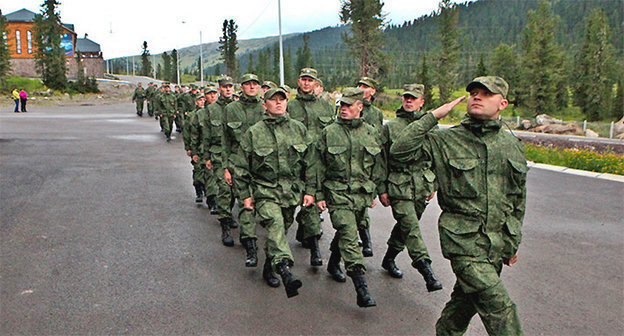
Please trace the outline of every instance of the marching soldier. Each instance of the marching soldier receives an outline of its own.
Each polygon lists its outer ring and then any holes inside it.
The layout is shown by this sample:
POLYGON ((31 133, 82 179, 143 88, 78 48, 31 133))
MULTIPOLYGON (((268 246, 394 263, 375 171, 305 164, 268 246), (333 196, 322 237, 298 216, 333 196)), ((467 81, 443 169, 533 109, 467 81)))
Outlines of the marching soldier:
MULTIPOLYGON (((181 133, 183 130, 183 119, 184 111, 179 110, 182 106, 179 105, 186 105, 180 101, 184 94, 180 86, 176 85, 175 88, 175 92, 172 93, 176 101, 175 105, 174 120, 176 127, 176 132, 181 133)), ((192 103, 188 108, 193 109, 192 103)))
POLYGON ((196 193, 195 203, 202 203, 205 190, 205 165, 196 157, 192 147, 193 143, 192 139, 193 121, 197 113, 203 109, 205 105, 205 99, 204 95, 198 93, 195 87, 192 85, 192 90, 184 94, 183 110, 185 111, 183 134, 184 147, 187 155, 191 158, 191 164, 193 167, 193 183, 196 193), (186 100, 193 99, 195 108, 187 112, 186 100))
MULTIPOLYGON (((260 81, 257 75, 253 74, 244 74, 241 79, 242 94, 239 100, 231 103, 226 106, 224 122, 224 130, 222 144, 222 150, 224 169, 224 176, 226 183, 232 185, 232 179, 237 177, 231 175, 231 170, 233 163, 230 159, 230 153, 236 153, 239 149, 241 138, 247 129, 262 119, 264 112, 262 105, 262 101, 258 95, 260 88, 260 81)), ((256 242, 257 238, 254 217, 254 211, 247 208, 242 208, 239 212, 240 238, 241 242, 246 250, 246 260, 245 264, 248 268, 257 266, 257 247, 256 242)), ((241 201, 239 196, 236 197, 241 201)))
POLYGON ((236 175, 234 181, 245 208, 251 211, 255 210, 260 220, 260 225, 267 229, 267 239, 265 247, 266 257, 263 272, 263 277, 269 286, 276 287, 280 285, 272 270, 276 271, 281 276, 288 298, 296 296, 301 285, 301 281, 291 274, 289 267, 293 267, 294 261, 286 236, 288 229, 293 222, 295 209, 301 202, 304 207, 314 205, 314 195, 316 191, 316 177, 313 166, 318 164, 311 141, 307 136, 305 126, 299 122, 290 118, 286 113, 287 99, 286 93, 281 89, 272 88, 265 92, 263 107, 268 111, 263 120, 250 127, 241 139, 238 155, 234 156, 236 175))
POLYGON ((224 176, 224 166, 222 155, 222 139, 224 130, 223 125, 224 115, 226 106, 233 101, 232 96, 234 92, 234 83, 231 77, 227 76, 223 76, 218 81, 219 89, 219 96, 216 102, 205 107, 206 111, 205 118, 201 122, 203 131, 201 140, 202 144, 204 163, 209 170, 211 170, 216 180, 217 193, 216 198, 216 214, 222 228, 222 243, 226 246, 233 246, 234 242, 230 234, 230 228, 234 228, 239 227, 233 218, 232 211, 235 199, 231 184, 226 183, 224 176))
POLYGON ((153 102, 154 96, 156 90, 155 86, 153 82, 149 82, 151 83, 148 83, 148 88, 147 88, 145 93, 147 102, 147 110, 148 114, 150 117, 154 116, 154 106, 153 102))
POLYGON ((318 144, 322 164, 318 170, 319 180, 322 184, 321 192, 317 192, 317 205, 321 211, 329 209, 331 221, 336 232, 331 244, 331 254, 328 264, 328 271, 337 282, 347 281, 339 266, 340 258, 344 259, 347 275, 351 277, 355 287, 358 307, 374 307, 376 303, 369 293, 364 276, 366 272, 362 251, 359 249, 357 240, 358 236, 357 226, 368 209, 375 206, 375 197, 379 192, 385 175, 385 171, 381 145, 378 132, 360 117, 363 106, 363 90, 356 88, 346 88, 340 100, 340 114, 337 121, 323 129, 318 144))
POLYGON ((444 105, 407 126, 390 148, 390 153, 397 161, 424 160, 429 161, 438 181, 438 201, 442 211, 438 224, 443 255, 449 260, 457 279, 450 300, 446 305, 436 325, 436 334, 441 335, 461 335, 465 332, 473 316, 478 313, 489 335, 523 335, 515 304, 511 300, 500 278, 503 265, 512 266, 517 260, 517 253, 521 238, 521 228, 525 210, 527 165, 523 147, 518 139, 501 128, 500 113, 508 104, 507 98, 508 85, 501 77, 485 76, 476 78, 465 87, 469 94, 467 105, 467 115, 460 125, 450 128, 431 131, 440 119, 447 115, 453 107, 466 97, 461 97, 450 103, 444 105))
MULTIPOLYGON (((194 115, 190 123, 191 131, 191 155, 196 162, 201 162, 201 170, 203 171, 202 180, 206 197, 206 204, 209 208, 212 215, 217 214, 216 196, 217 194, 217 183, 215 174, 213 168, 207 166, 206 162, 210 160, 208 151, 203 148, 203 139, 210 136, 211 128, 209 121, 209 112, 206 106, 202 109, 197 111, 194 115)), ((211 96, 210 101, 219 96, 217 90, 212 87, 205 90, 206 94, 201 94, 206 97, 211 96)), ((208 97, 205 101, 208 102, 208 97)), ((219 131, 219 136, 222 134, 219 131)))
POLYGON ((136 103, 136 112, 138 116, 142 117, 143 113, 143 107, 146 96, 146 94, 142 87, 142 83, 138 83, 138 85, 134 92, 133 96, 132 97, 132 101, 136 103))
MULTIPOLYGON (((435 176, 423 160, 398 161, 386 154, 388 175, 384 190, 380 196, 380 202, 385 206, 391 206, 393 215, 396 222, 387 243, 388 248, 381 265, 393 278, 402 278, 403 274, 396 265, 395 258, 406 246, 414 267, 421 273, 425 280, 428 291, 436 291, 442 289, 442 284, 437 280, 431 267, 431 260, 419 228, 419 220, 426 207, 426 202, 433 198, 435 176)), ((424 84, 406 84, 402 96, 402 105, 396 112, 396 118, 382 126, 382 139, 386 153, 397 139, 405 127, 412 122, 421 118, 426 114, 420 110, 424 103, 424 84)))
POLYGON ((176 116, 176 99, 174 95, 171 91, 170 83, 163 83, 164 90, 158 97, 158 105, 160 109, 160 116, 161 126, 166 136, 167 142, 171 142, 171 135, 173 123, 176 116))
MULTIPOLYGON (((334 110, 332 106, 325 101, 321 100, 313 93, 318 81, 318 72, 312 68, 302 68, 298 80, 298 88, 296 98, 288 104, 288 112, 291 118, 302 122, 307 129, 310 137, 314 140, 318 139, 322 129, 330 123, 331 123, 334 117, 334 110)), ((322 259, 318 243, 321 233, 321 227, 320 214, 317 207, 313 206, 301 207, 296 219, 298 223, 297 235, 297 240, 301 241, 303 246, 311 249, 310 262, 312 266, 322 266, 322 259)))

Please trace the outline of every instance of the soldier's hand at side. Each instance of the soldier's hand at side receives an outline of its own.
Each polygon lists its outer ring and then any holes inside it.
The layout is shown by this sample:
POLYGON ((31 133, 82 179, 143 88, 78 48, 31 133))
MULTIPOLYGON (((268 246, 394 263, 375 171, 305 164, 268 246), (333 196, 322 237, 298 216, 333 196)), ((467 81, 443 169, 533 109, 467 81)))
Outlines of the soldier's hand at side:
POLYGON ((232 180, 231 175, 228 169, 225 169, 224 172, 224 179, 226 183, 227 184, 231 186, 232 184, 232 180))
POLYGON ((386 207, 390 206, 390 202, 388 193, 384 193, 380 195, 379 194, 379 199, 381 203, 384 207, 386 207))
POLYGON ((192 158, 193 162, 196 162, 194 163, 198 162, 198 155, 193 155, 192 158))
POLYGON ((371 209, 375 207, 377 203, 375 199, 374 198, 370 206, 369 205, 369 209, 370 207, 371 209))
POLYGON ((434 190, 431 195, 426 198, 426 201, 429 201, 434 198, 434 197, 436 193, 436 191, 434 190))
POLYGON ((307 207, 311 205, 314 205, 314 196, 305 194, 307 195, 304 195, 302 206, 307 207))
POLYGON ((252 198, 250 197, 243 200, 243 207, 246 209, 253 210, 254 208, 254 203, 252 198))
POLYGON ((504 263, 508 266, 510 267, 517 262, 518 258, 518 254, 516 251, 516 253, 513 257, 508 260, 504 260, 504 263))
POLYGON ((326 201, 319 201, 318 203, 317 201, 317 206, 321 212, 327 210, 327 208, 326 201))
POLYGON ((431 112, 438 120, 443 118, 450 113, 450 112, 458 103, 462 101, 466 98, 465 96, 461 96, 453 101, 443 105, 431 112))
POLYGON ((213 168, 210 160, 207 160, 206 163, 206 168, 210 170, 212 170, 212 168, 213 168))

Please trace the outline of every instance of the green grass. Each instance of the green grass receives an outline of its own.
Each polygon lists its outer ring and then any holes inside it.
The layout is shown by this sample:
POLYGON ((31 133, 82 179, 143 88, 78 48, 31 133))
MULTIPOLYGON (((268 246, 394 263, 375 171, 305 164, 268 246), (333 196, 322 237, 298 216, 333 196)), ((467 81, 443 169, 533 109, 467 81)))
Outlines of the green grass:
POLYGON ((18 90, 22 88, 30 95, 36 91, 45 91, 47 88, 42 84, 41 80, 37 79, 31 79, 18 76, 11 76, 4 79, 4 82, 0 90, 4 92, 11 92, 16 86, 18 90))
POLYGON ((529 144, 525 144, 525 148, 527 160, 533 161, 537 163, 542 163, 595 172, 615 174, 620 175, 624 175, 624 156, 610 153, 602 154, 586 150, 550 148, 529 144))

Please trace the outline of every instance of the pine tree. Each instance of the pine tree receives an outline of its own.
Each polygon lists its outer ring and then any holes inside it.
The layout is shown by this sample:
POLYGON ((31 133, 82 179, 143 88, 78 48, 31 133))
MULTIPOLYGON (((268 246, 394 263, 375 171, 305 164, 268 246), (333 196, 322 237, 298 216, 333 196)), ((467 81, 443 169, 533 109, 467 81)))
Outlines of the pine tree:
POLYGON ((7 41, 4 37, 7 32, 6 28, 7 26, 7 22, 6 18, 2 15, 2 11, 0 8, 0 87, 3 86, 5 79, 8 75, 11 69, 10 59, 10 55, 7 41))
POLYGON ((284 59, 284 73, 285 83, 289 85, 293 85, 296 81, 294 78, 294 72, 292 66, 292 59, 291 46, 289 45, 285 54, 284 59))
POLYGON ((488 71, 485 64, 484 55, 483 53, 480 53, 479 60, 476 67, 475 75, 474 77, 486 76, 488 75, 488 71))
POLYGON ((254 73, 254 63, 253 54, 251 53, 249 53, 249 57, 247 69, 247 73, 254 73))
POLYGON ((178 75, 178 53, 176 49, 173 49, 171 55, 171 60, 170 58, 171 64, 171 78, 168 80, 174 83, 178 83, 179 80, 178 75))
POLYGON ((433 101, 433 97, 431 80, 429 74, 429 67, 426 59, 426 55, 427 54, 423 55, 419 74, 418 75, 418 79, 419 83, 425 86, 424 94, 423 96, 425 100, 425 104, 424 108, 426 109, 430 107, 435 105, 433 101))
POLYGON ((140 75, 145 76, 149 76, 152 72, 152 66, 150 58, 150 54, 148 49, 148 45, 146 41, 144 41, 142 45, 141 64, 141 66, 140 75))
POLYGON ((538 5, 537 10, 528 11, 529 20, 523 32, 522 46, 524 53, 522 60, 522 77, 521 81, 522 91, 522 103, 536 115, 555 112, 559 109, 556 103, 558 76, 558 72, 562 72, 560 47, 555 43, 555 36, 560 18, 553 13, 549 2, 542 0, 538 5))
POLYGON ((222 32, 222 37, 220 37, 218 50, 219 50, 221 55, 220 59, 224 62, 226 69, 226 74, 233 77, 237 77, 238 73, 237 66, 236 52, 238 49, 237 33, 238 27, 233 19, 227 20, 227 19, 223 21, 222 32))
POLYGON ((160 63, 158 63, 156 69, 156 78, 159 79, 164 79, 164 75, 162 67, 160 63))
POLYGON ((382 29, 385 27, 385 16, 382 12, 384 3, 378 0, 342 0, 340 16, 341 22, 351 24, 351 36, 344 34, 343 39, 347 45, 351 47, 351 54, 355 56, 359 62, 359 75, 380 78, 385 69, 384 59, 385 55, 382 51, 384 42, 382 29))
POLYGON ((516 59, 517 57, 514 50, 514 46, 512 46, 502 43, 496 47, 492 58, 490 74, 501 77, 506 80, 509 85, 508 100, 517 106, 519 102, 517 98, 516 92, 519 86, 518 80, 519 78, 516 59))
POLYGON ((312 59, 310 50, 309 45, 309 34, 303 34, 303 44, 304 42, 303 48, 298 48, 296 54, 297 58, 296 63, 296 67, 295 71, 298 72, 302 69, 308 67, 312 67, 312 59))
POLYGON ((221 71, 221 66, 222 65, 218 64, 216 66, 215 64, 214 71, 214 76, 220 76, 222 74, 221 71))
POLYGON ((168 52, 163 52, 162 57, 162 61, 163 65, 162 70, 162 79, 166 81, 170 81, 172 79, 170 79, 172 75, 171 58, 167 53, 168 52))
POLYGON ((55 0, 46 0, 41 6, 42 7, 41 14, 36 14, 34 21, 34 43, 36 48, 35 55, 37 70, 41 74, 43 83, 48 87, 52 89, 61 90, 65 89, 67 85, 66 70, 66 61, 65 52, 61 45, 61 36, 63 32, 61 25, 60 15, 57 8, 60 3, 55 0))
POLYGON ((279 50, 279 43, 275 42, 273 46, 273 62, 272 73, 270 77, 277 83, 279 82, 280 75, 280 71, 279 50))
POLYGON ((590 12, 587 18, 585 34, 582 46, 576 57, 576 67, 574 73, 577 75, 574 82, 576 83, 574 95, 576 104, 581 108, 588 120, 593 121, 608 118, 611 114, 611 110, 610 106, 612 98, 613 82, 611 78, 612 66, 611 46, 609 42, 609 27, 606 16, 603 10, 599 9, 595 9, 590 12))
POLYGON ((459 19, 459 13, 456 5, 449 0, 442 0, 439 4, 439 16, 437 17, 438 31, 437 39, 439 43, 439 48, 436 55, 436 81, 439 88, 440 96, 440 103, 445 103, 449 101, 456 83, 458 74, 457 68, 460 46, 458 40, 459 32, 457 28, 457 24, 459 19))

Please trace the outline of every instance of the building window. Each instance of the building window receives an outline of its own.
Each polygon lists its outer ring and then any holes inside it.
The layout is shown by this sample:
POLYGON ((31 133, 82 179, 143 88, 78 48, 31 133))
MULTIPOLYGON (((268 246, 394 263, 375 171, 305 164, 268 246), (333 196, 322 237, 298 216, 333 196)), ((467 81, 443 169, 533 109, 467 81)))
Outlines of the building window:
POLYGON ((29 54, 32 54, 32 35, 31 31, 27 31, 27 50, 29 54))
POLYGON ((17 54, 21 54, 21 35, 19 30, 16 30, 16 52, 17 54))

